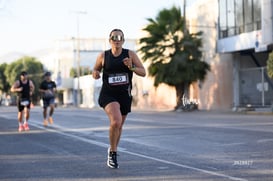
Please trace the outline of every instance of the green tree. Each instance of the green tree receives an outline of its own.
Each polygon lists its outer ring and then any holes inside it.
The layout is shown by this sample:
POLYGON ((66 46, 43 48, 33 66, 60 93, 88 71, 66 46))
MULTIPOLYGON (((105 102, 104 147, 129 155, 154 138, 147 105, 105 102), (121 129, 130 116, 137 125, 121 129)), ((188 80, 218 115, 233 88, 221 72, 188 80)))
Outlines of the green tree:
POLYGON ((70 71, 70 77, 75 78, 77 77, 77 69, 75 68, 71 68, 70 71))
POLYGON ((15 83, 14 82, 20 78, 20 74, 22 71, 26 71, 28 72, 28 76, 33 82, 35 86, 35 91, 33 97, 33 101, 35 104, 38 100, 40 94, 39 93, 39 86, 42 79, 43 73, 43 67, 42 63, 35 58, 26 56, 19 59, 6 66, 5 72, 4 73, 7 79, 8 84, 11 86, 15 83))
MULTIPOLYGON (((91 69, 89 68, 91 67, 81 66, 80 69, 80 74, 81 76, 86 75, 88 75, 92 73, 91 69)), ((70 77, 74 78, 77 77, 77 68, 71 68, 70 71, 70 77)))
POLYGON ((4 63, 0 65, 0 90, 3 92, 9 92, 10 86, 7 81, 7 79, 4 73, 5 68, 6 70, 7 65, 8 64, 4 63))
POLYGON ((139 50, 142 54, 142 59, 145 61, 149 61, 148 71, 150 76, 154 77, 154 86, 158 86, 159 84, 164 83, 175 87, 176 93, 177 104, 175 108, 178 108, 182 103, 182 97, 186 90, 187 91, 190 84, 198 80, 203 81, 210 68, 209 64, 201 60, 202 58, 202 52, 200 49, 202 46, 202 40, 201 38, 202 32, 193 33, 189 33, 185 26, 185 21, 183 16, 182 18, 180 8, 174 7, 168 9, 164 9, 159 12, 155 19, 150 18, 148 19, 149 23, 143 30, 147 32, 147 36, 140 39, 140 46, 139 50))
POLYGON ((269 55, 267 62, 267 72, 269 77, 272 78, 273 78, 273 50, 269 55))

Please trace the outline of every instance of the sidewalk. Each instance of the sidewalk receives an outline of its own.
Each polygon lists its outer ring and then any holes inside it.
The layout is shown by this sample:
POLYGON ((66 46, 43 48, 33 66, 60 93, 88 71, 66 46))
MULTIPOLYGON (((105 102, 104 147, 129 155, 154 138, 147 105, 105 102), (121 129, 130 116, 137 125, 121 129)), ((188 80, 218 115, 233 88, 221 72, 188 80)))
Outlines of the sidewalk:
POLYGON ((273 108, 269 107, 262 108, 248 107, 239 107, 241 108, 237 108, 237 110, 233 110, 236 112, 248 114, 263 115, 273 115, 273 108))
MULTIPOLYGON (((138 111, 145 112, 175 112, 183 114, 183 113, 198 112, 206 112, 225 113, 243 114, 262 115, 273 115, 273 110, 271 107, 263 108, 248 108, 244 107, 238 108, 235 110, 230 109, 224 110, 203 110, 185 111, 176 111, 172 109, 164 109, 144 108, 140 108, 132 106, 132 112, 138 111)), ((71 110, 82 109, 89 110, 87 109, 94 110, 103 110, 103 109, 99 107, 95 107, 91 108, 85 107, 67 106, 68 107, 62 106, 58 106, 57 105, 56 110, 71 110)), ((0 112, 12 112, 17 111, 17 107, 15 106, 0 106, 0 112)), ((30 109, 32 110, 39 111, 39 110, 42 111, 42 107, 38 105, 37 105, 30 109)))

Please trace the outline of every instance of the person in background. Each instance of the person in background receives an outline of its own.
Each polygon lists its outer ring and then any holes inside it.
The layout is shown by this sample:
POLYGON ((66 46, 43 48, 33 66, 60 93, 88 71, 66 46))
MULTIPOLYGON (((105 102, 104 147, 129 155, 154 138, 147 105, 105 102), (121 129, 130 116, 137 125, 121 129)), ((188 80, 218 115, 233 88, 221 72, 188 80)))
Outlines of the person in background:
POLYGON ((26 131, 30 130, 29 129, 28 121, 30 116, 30 109, 31 101, 31 97, 34 91, 35 87, 32 81, 28 79, 28 75, 26 71, 22 71, 20 75, 20 79, 15 82, 12 86, 11 88, 11 92, 17 92, 17 100, 18 116, 18 120, 19 126, 18 131, 21 132, 25 130, 26 131), (23 122, 23 118, 24 116, 24 120, 23 122))
POLYGON ((101 52, 98 56, 94 67, 92 73, 93 79, 99 79, 101 70, 103 72, 102 79, 103 83, 99 98, 99 104, 104 110, 108 116, 110 121, 109 132, 109 138, 110 146, 108 149, 107 165, 111 168, 119 168, 117 160, 117 148, 120 140, 122 129, 124 123, 128 113, 131 112, 131 108, 132 98, 131 94, 133 73, 143 77, 147 74, 140 60, 134 51, 128 49, 124 49, 122 46, 125 40, 122 30, 118 29, 113 29, 110 33, 109 37, 109 41, 111 45, 111 49, 101 52))
POLYGON ((40 87, 39 91, 40 91, 42 95, 43 107, 43 116, 44 120, 43 122, 44 126, 48 126, 48 121, 51 125, 54 122, 52 117, 54 112, 55 104, 55 94, 57 90, 56 88, 56 84, 51 78, 51 74, 50 72, 46 72, 44 75, 44 79, 40 85, 40 87), (48 107, 50 108, 49 111, 49 116, 48 113, 48 107))

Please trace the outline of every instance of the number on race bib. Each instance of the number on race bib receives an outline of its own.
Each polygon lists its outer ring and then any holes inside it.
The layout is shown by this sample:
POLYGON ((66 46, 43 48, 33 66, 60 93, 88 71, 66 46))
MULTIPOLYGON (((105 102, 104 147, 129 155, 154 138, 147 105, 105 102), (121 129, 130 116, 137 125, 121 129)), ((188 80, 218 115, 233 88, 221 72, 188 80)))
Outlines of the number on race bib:
POLYGON ((110 85, 117 85, 128 84, 128 74, 124 73, 125 74, 113 74, 109 75, 108 82, 110 85))

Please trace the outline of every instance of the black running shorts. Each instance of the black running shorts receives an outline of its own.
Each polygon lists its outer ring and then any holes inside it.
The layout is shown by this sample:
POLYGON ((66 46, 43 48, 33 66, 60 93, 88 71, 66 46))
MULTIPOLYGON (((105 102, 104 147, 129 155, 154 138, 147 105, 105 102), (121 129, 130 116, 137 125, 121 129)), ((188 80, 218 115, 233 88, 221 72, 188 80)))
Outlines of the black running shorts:
POLYGON ((113 102, 118 102, 120 105, 120 110, 122 115, 126 115, 130 112, 131 112, 132 97, 127 94, 129 93, 125 94, 111 93, 101 92, 99 98, 98 102, 101 107, 104 108, 110 103, 113 102))

